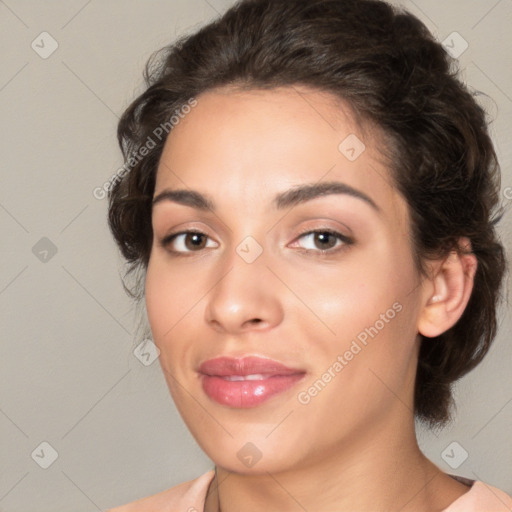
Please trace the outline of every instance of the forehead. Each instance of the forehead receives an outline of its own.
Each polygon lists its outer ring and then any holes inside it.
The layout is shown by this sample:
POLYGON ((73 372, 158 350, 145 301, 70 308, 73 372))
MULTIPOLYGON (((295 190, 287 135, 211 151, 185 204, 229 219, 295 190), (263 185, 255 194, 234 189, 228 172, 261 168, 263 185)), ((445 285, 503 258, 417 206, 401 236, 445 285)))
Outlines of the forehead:
POLYGON ((226 201, 258 196, 264 203, 269 196, 305 182, 340 181, 365 192, 385 211, 391 208, 394 215, 402 215, 405 205, 393 182, 387 165, 379 149, 379 131, 367 123, 361 125, 346 102, 329 93, 306 87, 291 86, 268 90, 251 90, 243 91, 227 88, 212 90, 197 96, 197 105, 173 129, 167 139, 158 168, 155 193, 168 188, 191 188, 226 201))
MULTIPOLYGON (((197 105, 173 129, 166 140, 162 161, 207 159, 214 151, 218 160, 223 154, 242 162, 251 158, 255 164, 259 161, 274 159, 276 171, 282 163, 299 159, 309 152, 308 162, 315 158, 319 164, 330 156, 338 156, 338 145, 340 136, 353 134, 358 135, 360 140, 367 137, 356 123, 349 107, 339 99, 328 93, 304 87, 292 86, 265 90, 254 89, 243 91, 227 87, 205 92, 197 98, 197 105), (194 141, 197 145, 193 154, 188 154, 194 141), (201 152, 197 150, 201 143, 201 152)), ((232 166, 221 159, 213 164, 226 170, 232 166)))

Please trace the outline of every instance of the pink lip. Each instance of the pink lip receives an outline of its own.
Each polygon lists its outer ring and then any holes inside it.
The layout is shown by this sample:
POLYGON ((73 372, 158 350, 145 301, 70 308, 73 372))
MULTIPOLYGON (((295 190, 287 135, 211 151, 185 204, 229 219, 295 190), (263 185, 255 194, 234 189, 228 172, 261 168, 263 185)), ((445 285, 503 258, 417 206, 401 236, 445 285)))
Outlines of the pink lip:
POLYGON ((203 362, 199 368, 199 372, 202 376, 202 386, 205 393, 213 400, 221 404, 236 408, 247 408, 254 407, 264 402, 273 396, 287 390, 303 378, 306 372, 302 370, 290 368, 274 360, 251 356, 242 358, 220 357, 203 362), (250 376, 262 376, 253 380, 228 380, 232 378, 250 376))

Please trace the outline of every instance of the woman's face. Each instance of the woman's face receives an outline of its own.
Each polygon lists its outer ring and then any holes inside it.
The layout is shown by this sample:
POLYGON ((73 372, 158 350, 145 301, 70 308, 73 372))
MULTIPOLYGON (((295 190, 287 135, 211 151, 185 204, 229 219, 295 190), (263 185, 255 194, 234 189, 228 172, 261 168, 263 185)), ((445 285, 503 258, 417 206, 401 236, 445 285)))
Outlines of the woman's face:
POLYGON ((425 294, 412 255, 408 211, 376 149, 376 135, 369 130, 362 132, 345 105, 324 93, 301 86, 264 91, 234 92, 226 89, 207 92, 197 98, 197 104, 173 130, 167 140, 157 173, 153 219, 154 240, 146 278, 146 307, 154 341, 159 348, 161 365, 173 399, 192 434, 214 462, 231 471, 256 473, 306 465, 364 439, 376 440, 396 433, 397 424, 410 426, 417 354, 416 329, 425 294))

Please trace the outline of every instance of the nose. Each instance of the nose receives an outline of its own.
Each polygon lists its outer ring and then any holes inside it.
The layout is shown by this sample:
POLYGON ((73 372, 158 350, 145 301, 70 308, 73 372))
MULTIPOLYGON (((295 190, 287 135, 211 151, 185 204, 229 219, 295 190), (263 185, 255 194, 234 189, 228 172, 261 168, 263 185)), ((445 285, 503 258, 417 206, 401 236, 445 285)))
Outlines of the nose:
POLYGON ((205 320, 213 329, 221 333, 234 335, 255 330, 259 331, 266 330, 276 326, 283 320, 283 307, 279 295, 279 282, 267 267, 264 252, 255 261, 248 263, 234 250, 223 263, 222 276, 207 296, 208 298, 205 310, 205 320))

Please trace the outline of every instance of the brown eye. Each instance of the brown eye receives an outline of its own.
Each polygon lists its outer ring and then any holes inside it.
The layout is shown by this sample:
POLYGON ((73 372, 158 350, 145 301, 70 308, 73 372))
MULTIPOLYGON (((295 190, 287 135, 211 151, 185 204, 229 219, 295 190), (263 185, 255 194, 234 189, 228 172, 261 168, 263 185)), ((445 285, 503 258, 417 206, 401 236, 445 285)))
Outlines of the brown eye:
POLYGON ((314 241, 321 250, 329 249, 335 247, 337 243, 337 239, 332 233, 328 232, 315 232, 314 235, 314 241))
POLYGON ((173 253, 181 253, 198 252, 207 247, 207 243, 209 238, 206 234, 194 231, 188 231, 186 232, 182 232, 170 235, 161 241, 161 245, 173 253))
POLYGON ((204 247, 206 242, 206 235, 198 233, 189 233, 185 235, 185 239, 184 244, 186 248, 191 250, 200 249, 204 247))
POLYGON ((321 254, 326 253, 334 253, 346 246, 352 244, 353 240, 333 230, 317 230, 304 233, 298 237, 298 240, 306 240, 298 245, 307 252, 317 252, 321 254))

